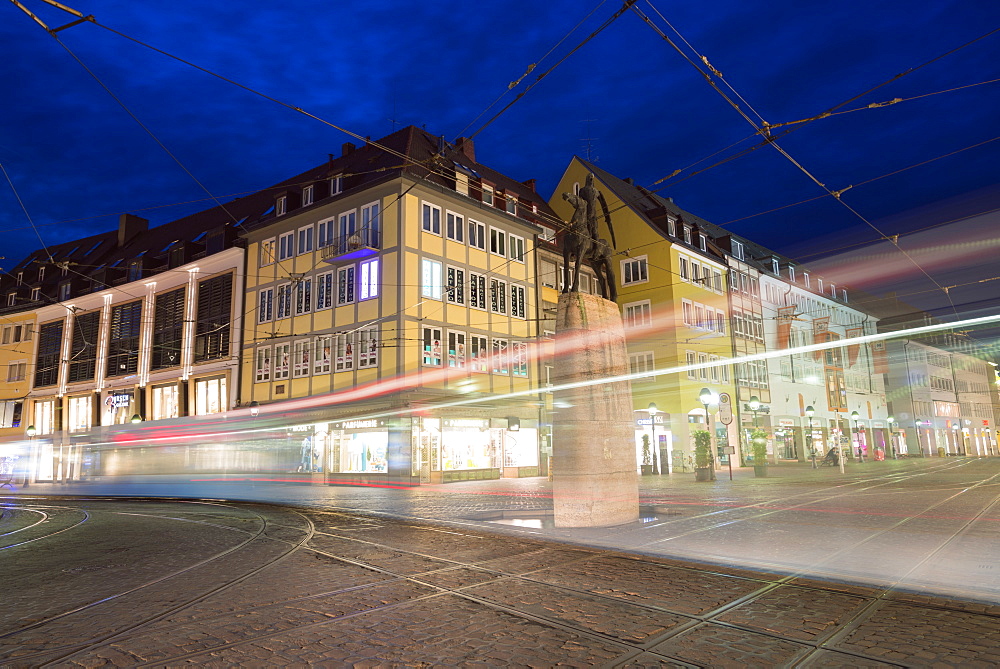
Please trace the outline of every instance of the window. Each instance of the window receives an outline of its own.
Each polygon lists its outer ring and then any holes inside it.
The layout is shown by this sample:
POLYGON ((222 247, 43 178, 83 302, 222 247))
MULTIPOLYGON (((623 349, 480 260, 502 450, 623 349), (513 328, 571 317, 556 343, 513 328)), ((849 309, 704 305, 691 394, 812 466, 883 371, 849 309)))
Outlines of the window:
POLYGON ((151 366, 152 370, 174 367, 181 363, 181 355, 184 324, 184 315, 186 307, 186 288, 179 288, 167 293, 157 295, 155 300, 152 339, 152 361, 151 366))
POLYGON ((15 304, 16 297, 16 293, 9 293, 8 296, 7 302, 7 306, 14 306, 15 304))
POLYGON ((299 255, 312 252, 313 248, 313 230, 312 225, 298 230, 298 245, 297 252, 299 255))
POLYGON ((378 297, 379 291, 379 258, 374 258, 360 263, 360 300, 365 300, 378 297))
POLYGON ((477 249, 485 250, 486 243, 485 234, 485 224, 469 219, 469 246, 477 249))
POLYGON ((817 291, 821 293, 823 292, 823 280, 821 279, 817 279, 817 291))
POLYGON ((696 283, 701 280, 701 267, 698 262, 692 260, 691 265, 691 281, 696 283))
POLYGON ((16 284, 20 286, 23 282, 23 271, 19 271, 16 276, 16 284))
POLYGON ((38 282, 42 282, 44 280, 46 268, 44 266, 40 266, 38 270, 38 282))
POLYGON ((506 234, 504 231, 490 227, 490 249, 491 253, 504 257, 506 257, 506 234))
POLYGON ((337 175, 330 178, 329 182, 330 188, 330 194, 331 196, 340 194, 343 190, 343 175, 337 175))
POLYGON ((686 325, 690 326, 694 325, 693 303, 687 300, 682 300, 682 322, 686 325))
MULTIPOLYGON (((32 301, 40 301, 40 288, 31 288, 30 299, 32 301)), ((62 300, 68 299, 68 293, 65 297, 61 297, 65 294, 69 291, 64 289, 68 288, 68 284, 65 284, 60 287, 59 293, 60 297, 59 299, 62 300)))
POLYGON ((263 323, 273 320, 273 310, 274 288, 269 288, 258 292, 258 314, 257 323, 263 323))
POLYGON ((511 354, 511 367, 512 375, 522 377, 528 377, 528 345, 524 342, 513 342, 511 354))
POLYGON ((79 315, 73 319, 71 345, 69 359, 67 381, 70 383, 93 380, 96 369, 97 348, 100 312, 95 311, 79 315))
POLYGON ((671 236, 676 237, 676 223, 675 219, 668 217, 667 222, 668 230, 668 234, 671 236))
POLYGON ((744 245, 740 242, 732 239, 732 252, 733 256, 739 260, 744 260, 744 245))
POLYGON ((551 261, 541 260, 541 282, 543 287, 555 288, 557 284, 557 265, 551 261))
POLYGON ((706 329, 705 309, 702 305, 698 304, 694 304, 695 321, 694 326, 700 329, 706 329))
MULTIPOLYGON (((687 258, 683 257, 679 257, 678 261, 679 267, 679 274, 681 279, 685 281, 689 280, 690 276, 689 268, 689 264, 687 258)), ((623 267, 624 270, 624 264, 623 267)))
POLYGON ((26 362, 18 362, 8 364, 8 373, 7 382, 16 382, 25 380, 26 376, 26 362))
POLYGON ((450 211, 446 213, 446 237, 457 242, 463 242, 465 232, 464 228, 465 224, 463 216, 450 211))
POLYGON ((295 314, 304 314, 311 311, 312 301, 312 278, 303 278, 296 282, 295 287, 295 314))
POLYGON ((59 364, 64 324, 62 320, 42 325, 39 332, 39 341, 35 365, 35 375, 34 386, 39 387, 57 384, 59 373, 59 364))
POLYGON ((330 373, 331 367, 332 337, 330 335, 317 337, 314 342, 313 363, 313 374, 317 375, 330 373))
POLYGON ((702 381, 707 380, 708 378, 707 362, 708 362, 707 354, 700 353, 698 354, 699 372, 699 376, 702 381))
POLYGON ((491 206, 494 204, 494 192, 493 187, 484 183, 482 186, 482 202, 491 206))
POLYGON ((508 346, 508 341, 505 339, 493 338, 492 343, 492 373, 506 375, 509 373, 508 346))
POLYGON ((780 266, 778 258, 771 258, 771 265, 772 273, 776 275, 780 275, 780 266))
POLYGON ((294 253, 293 245, 294 237, 294 233, 290 232, 280 236, 278 240, 279 245, 278 261, 285 260, 292 257, 294 253))
POLYGON ((516 214, 517 208, 517 196, 512 194, 506 194, 506 212, 510 214, 516 214))
POLYGON ((447 298, 449 302, 460 304, 465 304, 465 270, 453 267, 447 267, 447 298))
MULTIPOLYGON (((709 370, 711 381, 715 383, 719 382, 719 365, 714 365, 709 370)), ((709 363, 716 363, 719 359, 719 357, 715 355, 711 355, 709 358, 709 363)))
POLYGON ((699 233, 698 236, 698 245, 701 250, 707 251, 707 239, 705 234, 699 233))
POLYGON ((291 316, 292 298, 292 288, 291 284, 282 284, 277 287, 277 319, 287 318, 291 316))
POLYGON ((354 370, 355 358, 355 348, 354 333, 342 333, 334 336, 335 352, 335 372, 354 370))
POLYGON ((442 263, 427 259, 422 259, 421 264, 421 292, 422 296, 440 300, 442 293, 442 263))
POLYGON ((111 310, 106 376, 111 377, 137 373, 138 364, 139 340, 140 336, 142 305, 141 300, 126 304, 116 305, 111 310))
MULTIPOLYGON (((654 370, 654 356, 652 352, 641 352, 629 355, 629 368, 630 374, 634 377, 654 370)), ((651 375, 640 378, 633 378, 631 382, 649 382, 655 380, 655 376, 651 375)))
POLYGON ((361 233, 363 238, 368 240, 368 245, 374 248, 380 248, 380 202, 375 202, 361 207, 361 233))
POLYGON ((307 206, 312 204, 314 200, 314 186, 310 185, 303 188, 302 195, 302 205, 307 206))
POLYGON ((275 263, 275 246, 276 242, 274 238, 261 241, 260 248, 260 266, 262 267, 275 263))
POLYGON ((428 366, 441 366, 442 362, 441 353, 441 329, 437 328, 424 326, 422 330, 423 356, 423 365, 428 366))
POLYGON ((375 367, 378 363, 378 350, 379 346, 378 329, 378 325, 365 327, 357 332, 358 352, 358 368, 375 367))
POLYGON ((794 282, 796 280, 796 276, 795 269, 792 265, 788 265, 787 267, 787 271, 789 280, 794 282))
POLYGON ((651 323, 651 311, 650 300, 626 304, 623 306, 624 314, 625 327, 635 327, 647 325, 651 323))
POLYGON ((470 272, 469 299, 469 305, 474 308, 486 310, 486 276, 470 272))
POLYGON ((448 367, 463 368, 466 366, 466 334, 463 332, 449 331, 448 336, 448 367))
POLYGON ((490 289, 491 295, 490 299, 491 311, 495 313, 507 314, 507 286, 506 282, 496 279, 491 279, 490 289))
POLYGON ((433 234, 441 235, 441 208, 428 203, 422 203, 422 229, 433 234))
POLYGON ((509 235, 509 257, 518 262, 524 262, 525 242, 523 237, 513 235, 509 235))
POLYGON ((342 267, 337 270, 338 278, 337 306, 355 303, 355 282, 356 270, 354 265, 342 267))
POLYGON ((345 242, 356 233, 356 219, 357 215, 356 210, 350 210, 350 211, 342 213, 338 216, 339 230, 339 236, 341 240, 345 242))
POLYGON ((316 276, 316 310, 331 308, 333 301, 333 272, 326 272, 316 276))
POLYGON ((690 244, 692 243, 692 227, 685 225, 683 227, 683 239, 685 243, 690 244))
POLYGON ((517 318, 525 318, 526 308, 525 310, 526 294, 525 287, 518 285, 511 285, 510 315, 517 318))
POLYGON ((486 336, 470 335, 471 356, 470 363, 472 371, 485 373, 488 372, 488 362, 489 354, 487 340, 486 336))
POLYGON ((721 272, 717 270, 713 270, 713 286, 714 290, 721 293, 723 289, 722 282, 722 276, 721 272))
POLYGON ((622 285, 628 285, 648 281, 647 260, 645 255, 640 257, 621 261, 622 273, 622 285))
POLYGON ((317 248, 324 248, 333 244, 335 240, 335 218, 330 218, 319 222, 317 226, 317 248))
POLYGON ((805 273, 803 274, 804 284, 806 288, 811 288, 811 284, 810 277, 809 273, 805 273))
POLYGON ((195 363, 229 357, 233 283, 234 274, 230 273, 202 281, 198 285, 196 322, 195 327, 195 363))
POLYGON ((279 380, 289 378, 290 368, 291 345, 286 343, 277 345, 274 347, 274 379, 279 380))
POLYGON ((276 199, 275 214, 276 216, 280 216, 284 215, 287 211, 287 196, 281 196, 276 199))
POLYGON ((271 346, 265 347, 258 347, 255 352, 255 382, 268 382, 271 377, 271 346))
POLYGON ((687 368, 687 379, 697 379, 697 370, 695 369, 696 361, 696 353, 689 351, 685 351, 685 359, 687 368))

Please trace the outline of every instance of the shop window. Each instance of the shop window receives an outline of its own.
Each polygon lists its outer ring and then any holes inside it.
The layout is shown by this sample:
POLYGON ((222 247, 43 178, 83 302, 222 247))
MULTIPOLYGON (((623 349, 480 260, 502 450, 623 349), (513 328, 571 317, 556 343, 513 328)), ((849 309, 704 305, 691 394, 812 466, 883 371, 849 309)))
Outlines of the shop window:
POLYGON ((466 366, 466 334, 463 332, 449 331, 448 336, 448 367, 463 368, 466 366))
POLYGON ((328 336, 322 336, 315 339, 314 352, 314 360, 313 375, 327 374, 331 372, 332 343, 332 337, 328 336))
POLYGON ((255 382, 269 382, 271 378, 271 360, 272 350, 270 346, 257 348, 255 352, 255 382))
POLYGON ((92 420, 92 416, 91 395, 84 395, 86 396, 68 397, 68 428, 70 432, 86 431, 91 428, 92 420))
POLYGON ((294 342, 293 349, 293 377, 299 378, 307 376, 311 373, 309 356, 310 348, 310 341, 306 339, 294 342))
POLYGON ((365 368, 377 366, 378 362, 379 336, 379 330, 377 325, 367 327, 362 329, 357 332, 358 339, 357 343, 358 349, 358 368, 365 368))
POLYGON ((348 371, 354 369, 355 357, 355 350, 354 333, 345 333, 336 335, 334 338, 336 349, 336 358, 335 371, 348 371))
POLYGON ((228 407, 227 386, 225 376, 207 379, 199 379, 195 381, 195 415, 207 415, 226 411, 228 407))
POLYGON ((516 284, 511 286, 511 302, 510 306, 511 310, 510 315, 517 318, 525 318, 526 310, 525 304, 526 300, 526 292, 524 287, 516 284))
POLYGON ((424 326, 422 330, 423 356, 423 364, 426 366, 441 366, 442 362, 441 343, 441 329, 424 326))
POLYGON ((152 397, 151 416, 152 420, 159 420, 179 417, 179 390, 177 384, 168 384, 170 385, 156 386, 152 387, 152 397))
POLYGON ((473 371, 485 373, 489 371, 489 355, 488 342, 486 336, 470 335, 471 355, 471 367, 473 371))
POLYGON ((281 344, 275 346, 274 353, 274 379, 279 380, 289 378, 290 370, 290 359, 291 355, 290 344, 281 344))

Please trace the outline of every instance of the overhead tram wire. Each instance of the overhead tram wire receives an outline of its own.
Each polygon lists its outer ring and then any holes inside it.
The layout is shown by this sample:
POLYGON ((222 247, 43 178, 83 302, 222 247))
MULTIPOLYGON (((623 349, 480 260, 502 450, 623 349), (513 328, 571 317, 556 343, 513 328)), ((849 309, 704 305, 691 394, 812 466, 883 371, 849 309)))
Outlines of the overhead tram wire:
POLYGON ((540 58, 536 62, 530 63, 524 73, 517 79, 511 82, 503 92, 459 132, 457 136, 461 136, 491 109, 512 90, 516 87, 547 58, 585 22, 599 9, 608 1, 606 0, 601 0, 597 6, 589 12, 567 33, 540 58))
POLYGON ((0 164, 0 170, 2 170, 5 177, 21 208, 31 227, 35 233, 47 257, 54 262, 50 251, 43 241, 39 231, 28 211, 13 182, 1 161, 0 164))
MULTIPOLYGON (((908 253, 859 212, 841 198, 843 191, 834 191, 828 187, 772 139, 769 144, 811 180, 830 195, 834 196, 845 208, 882 236, 893 242, 897 249, 901 253, 945 294, 957 317, 957 310, 947 290, 935 279, 908 253)), ((715 83, 710 77, 661 30, 633 4, 632 9, 639 16, 703 76, 706 82, 724 98, 737 112, 741 116, 759 132, 767 136, 768 132, 766 122, 760 127, 754 122, 740 106, 733 102, 715 83)), ((721 80, 721 74, 711 68, 721 80)), ((755 110, 754 115, 760 116, 755 110)), ((902 74, 894 78, 899 78, 902 74)))
POLYGON ((495 121, 521 99, 547 76, 586 44, 596 37, 635 4, 639 0, 625 0, 622 6, 610 17, 603 22, 598 28, 561 58, 553 65, 541 74, 512 100, 468 137, 473 139, 495 121))

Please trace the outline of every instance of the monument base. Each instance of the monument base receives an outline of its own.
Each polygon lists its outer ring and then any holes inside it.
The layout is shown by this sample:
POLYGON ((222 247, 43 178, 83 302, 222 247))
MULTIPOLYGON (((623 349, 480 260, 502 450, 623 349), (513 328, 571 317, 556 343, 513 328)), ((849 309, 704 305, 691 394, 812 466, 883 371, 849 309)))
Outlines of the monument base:
POLYGON ((555 385, 582 383, 580 387, 556 391, 553 424, 553 485, 554 519, 557 527, 586 527, 616 525, 638 520, 639 507, 631 389, 628 380, 609 383, 606 378, 628 374, 628 359, 622 320, 616 304, 598 296, 576 293, 563 293, 559 297, 556 330, 555 385))

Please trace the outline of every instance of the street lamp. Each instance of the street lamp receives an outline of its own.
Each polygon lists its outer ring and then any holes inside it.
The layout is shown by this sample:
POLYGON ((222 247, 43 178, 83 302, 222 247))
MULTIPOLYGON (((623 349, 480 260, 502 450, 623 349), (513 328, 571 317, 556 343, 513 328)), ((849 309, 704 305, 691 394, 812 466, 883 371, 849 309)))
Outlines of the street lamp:
POLYGON ((29 474, 31 462, 34 458, 33 448, 33 441, 37 431, 34 425, 29 425, 26 430, 26 435, 29 440, 29 445, 28 454, 29 462, 25 469, 24 474, 23 487, 28 487, 29 483, 29 474))
MULTIPOLYGON (((761 407, 761 403, 758 397, 754 395, 750 397, 748 404, 748 408, 753 414, 753 425, 756 429, 757 425, 757 415, 761 407)), ((705 392, 704 390, 701 392, 705 392)))
POLYGON ((893 456, 893 459, 897 459, 897 451, 895 439, 895 433, 894 426, 897 421, 891 415, 887 417, 887 423, 889 424, 890 434, 890 444, 893 456))
POLYGON ((248 404, 251 417, 258 417, 260 410, 260 406, 259 404, 255 399, 248 404))
POLYGON ((855 436, 858 441, 858 454, 859 462, 863 463, 864 461, 863 451, 858 422, 860 418, 860 414, 856 411, 852 411, 850 418, 855 422, 855 436))
MULTIPOLYGON (((718 397, 708 388, 703 388, 699 394, 699 401, 703 404, 705 411, 706 429, 709 433, 710 437, 714 437, 713 433, 714 431, 713 427, 709 422, 709 405, 718 401, 718 397)), ((714 453, 710 450, 710 456, 712 459, 712 480, 715 480, 715 468, 714 464, 715 460, 714 453)), ((713 442, 710 439, 710 449, 713 442)))
POLYGON ((808 439, 807 446, 809 450, 812 463, 812 468, 817 469, 816 454, 812 446, 813 435, 812 426, 812 418, 815 412, 813 406, 810 405, 806 407, 805 412, 808 422, 808 431, 807 435, 808 439))
POLYGON ((34 438, 34 437, 37 433, 37 431, 34 425, 30 425, 26 430, 26 434, 29 438, 34 438))
MULTIPOLYGON (((655 466, 660 451, 659 447, 656 443, 656 414, 658 410, 656 407, 656 402, 650 402, 646 409, 649 413, 649 428, 653 434, 652 462, 654 474, 663 474, 663 462, 661 462, 659 467, 655 466)), ((667 474, 671 473, 669 464, 667 467, 667 474)))
POLYGON ((134 424, 138 424, 144 421, 140 414, 136 413, 131 417, 130 422, 130 423, 134 424))

